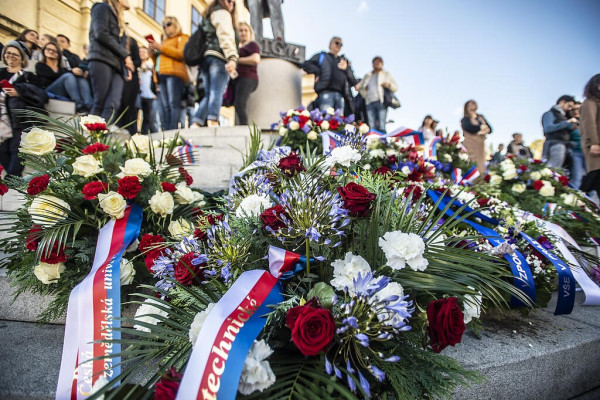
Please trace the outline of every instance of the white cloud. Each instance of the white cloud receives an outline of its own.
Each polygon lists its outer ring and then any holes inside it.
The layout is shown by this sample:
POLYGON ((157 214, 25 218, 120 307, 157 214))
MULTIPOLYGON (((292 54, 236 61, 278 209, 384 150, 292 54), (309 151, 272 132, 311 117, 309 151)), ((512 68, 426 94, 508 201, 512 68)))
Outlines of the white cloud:
POLYGON ((369 7, 366 0, 361 0, 357 9, 357 12, 360 13, 364 13, 368 11, 369 9, 369 7))

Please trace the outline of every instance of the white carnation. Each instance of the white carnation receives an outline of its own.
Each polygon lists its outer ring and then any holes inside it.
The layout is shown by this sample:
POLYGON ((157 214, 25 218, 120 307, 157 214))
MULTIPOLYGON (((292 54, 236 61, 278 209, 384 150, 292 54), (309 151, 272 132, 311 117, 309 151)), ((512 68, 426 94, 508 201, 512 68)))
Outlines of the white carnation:
MULTIPOLYGON (((397 296, 399 298, 393 301, 389 301, 388 306, 394 306, 403 300, 404 294, 403 287, 396 282, 389 282, 384 288, 375 294, 375 296, 379 301, 383 301, 389 299, 393 296, 397 296)), ((389 309, 385 309, 380 312, 380 317, 384 324, 392 326, 398 326, 405 319, 395 311, 389 309)))
POLYGON ((544 177, 548 177, 552 176, 553 173, 551 169, 547 168, 545 168, 541 171, 541 175, 544 177))
POLYGON ((444 154, 444 158, 446 162, 451 162, 453 161, 452 157, 448 154, 444 154))
POLYGON ((349 167, 352 163, 360 161, 361 157, 359 151, 355 149, 350 146, 340 146, 342 147, 337 147, 332 150, 325 162, 329 166, 333 166, 337 164, 345 167, 349 167))
POLYGON ((413 233, 404 233, 400 231, 386 232, 383 237, 379 239, 379 245, 385 253, 387 260, 386 264, 395 270, 404 269, 407 263, 410 268, 416 271, 424 271, 428 265, 428 261, 423 256, 425 249, 425 243, 421 237, 413 233))
POLYGON ((245 360, 240 379, 238 390, 242 395, 249 395, 256 391, 262 391, 275 383, 276 378, 271 368, 269 362, 265 360, 274 352, 264 340, 254 342, 245 360))
POLYGON ((369 154, 369 158, 373 159, 380 158, 385 158, 385 154, 384 150, 380 149, 374 149, 370 151, 369 150, 368 156, 369 154))
POLYGON ((347 287, 350 294, 355 294, 354 284, 353 281, 358 277, 359 273, 363 276, 372 271, 367 261, 359 255, 355 255, 350 252, 347 252, 343 260, 336 260, 330 264, 334 267, 333 274, 333 278, 330 283, 338 290, 342 291, 347 287))
POLYGON ((207 305, 206 309, 196 314, 192 323, 190 327, 189 334, 189 339, 192 344, 195 344, 204 323, 209 313, 211 312, 215 305, 215 303, 211 303, 207 305))
POLYGON ((235 214, 238 218, 251 217, 257 217, 261 214, 264 209, 270 208, 272 205, 271 201, 268 196, 264 194, 262 195, 252 194, 243 199, 236 210, 235 214))
POLYGON ((537 171, 535 171, 530 173, 530 178, 532 181, 536 181, 541 179, 542 177, 541 173, 537 171))
POLYGON ((458 155, 459 159, 465 161, 467 161, 469 158, 468 154, 464 152, 460 152, 458 155))
POLYGON ((385 155, 389 157, 392 156, 397 156, 400 154, 394 149, 391 148, 386 150, 385 155))
MULTIPOLYGON (((478 295, 472 295, 468 294, 464 296, 463 307, 464 305, 463 315, 464 313, 464 323, 466 324, 470 322, 474 318, 480 318, 482 299, 482 295, 480 291, 478 295)), ((469 287, 471 289, 475 288, 469 287)))
MULTIPOLYGON (((155 325, 161 321, 153 316, 155 315, 165 317, 169 314, 165 311, 155 306, 159 305, 163 307, 169 308, 168 305, 159 302, 153 299, 146 299, 142 305, 138 308, 135 314, 134 319, 135 321, 155 325)), ((148 327, 144 326, 135 324, 134 327, 136 329, 143 332, 149 332, 152 330, 148 327)))
POLYGON ((373 149, 377 147, 380 142, 380 140, 379 136, 375 135, 371 135, 366 138, 366 145, 368 149, 373 149))

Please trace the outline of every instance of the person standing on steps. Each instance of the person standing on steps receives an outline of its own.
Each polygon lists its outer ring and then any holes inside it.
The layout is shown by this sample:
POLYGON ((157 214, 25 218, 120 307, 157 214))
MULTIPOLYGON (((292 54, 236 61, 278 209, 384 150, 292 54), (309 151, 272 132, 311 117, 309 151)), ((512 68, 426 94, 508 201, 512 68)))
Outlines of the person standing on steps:
POLYGON ((464 106, 464 116, 461 122, 464 140, 463 144, 466 149, 470 159, 477 164, 477 169, 483 176, 485 173, 485 140, 486 136, 492 133, 492 129, 485 117, 481 114, 477 113, 478 105, 474 100, 468 100, 464 106))
POLYGON ((398 89, 397 85, 392 75, 389 71, 383 69, 383 59, 379 56, 375 56, 372 61, 373 70, 367 73, 358 85, 359 90, 363 98, 365 98, 368 123, 369 127, 385 133, 386 131, 387 108, 384 104, 384 90, 388 90, 395 93, 398 89))
POLYGON ((261 59, 259 46, 254 40, 254 35, 251 26, 244 22, 238 23, 238 32, 240 43, 238 66, 237 70, 239 76, 233 81, 234 87, 234 106, 236 114, 236 125, 248 125, 249 122, 246 110, 248 99, 251 93, 255 91, 259 83, 258 78, 257 67, 261 59))

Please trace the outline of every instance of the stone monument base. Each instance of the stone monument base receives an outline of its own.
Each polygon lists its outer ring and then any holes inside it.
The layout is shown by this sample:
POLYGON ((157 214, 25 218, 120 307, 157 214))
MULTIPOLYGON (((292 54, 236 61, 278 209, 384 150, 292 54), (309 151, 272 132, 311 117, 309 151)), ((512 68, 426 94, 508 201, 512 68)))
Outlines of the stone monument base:
POLYGON ((301 68, 289 61, 276 58, 263 58, 258 66, 259 84, 256 91, 250 95, 247 106, 248 120, 250 126, 254 122, 262 129, 270 129, 271 124, 280 120, 279 111, 286 111, 291 108, 295 108, 301 105, 301 68))

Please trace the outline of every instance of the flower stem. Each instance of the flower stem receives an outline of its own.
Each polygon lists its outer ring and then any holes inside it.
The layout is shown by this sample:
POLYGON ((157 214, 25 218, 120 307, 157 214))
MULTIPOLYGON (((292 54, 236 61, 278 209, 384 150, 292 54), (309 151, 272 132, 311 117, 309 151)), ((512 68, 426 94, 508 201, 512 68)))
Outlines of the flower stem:
POLYGON ((310 242, 308 239, 305 241, 306 253, 306 273, 309 274, 310 274, 310 242))

